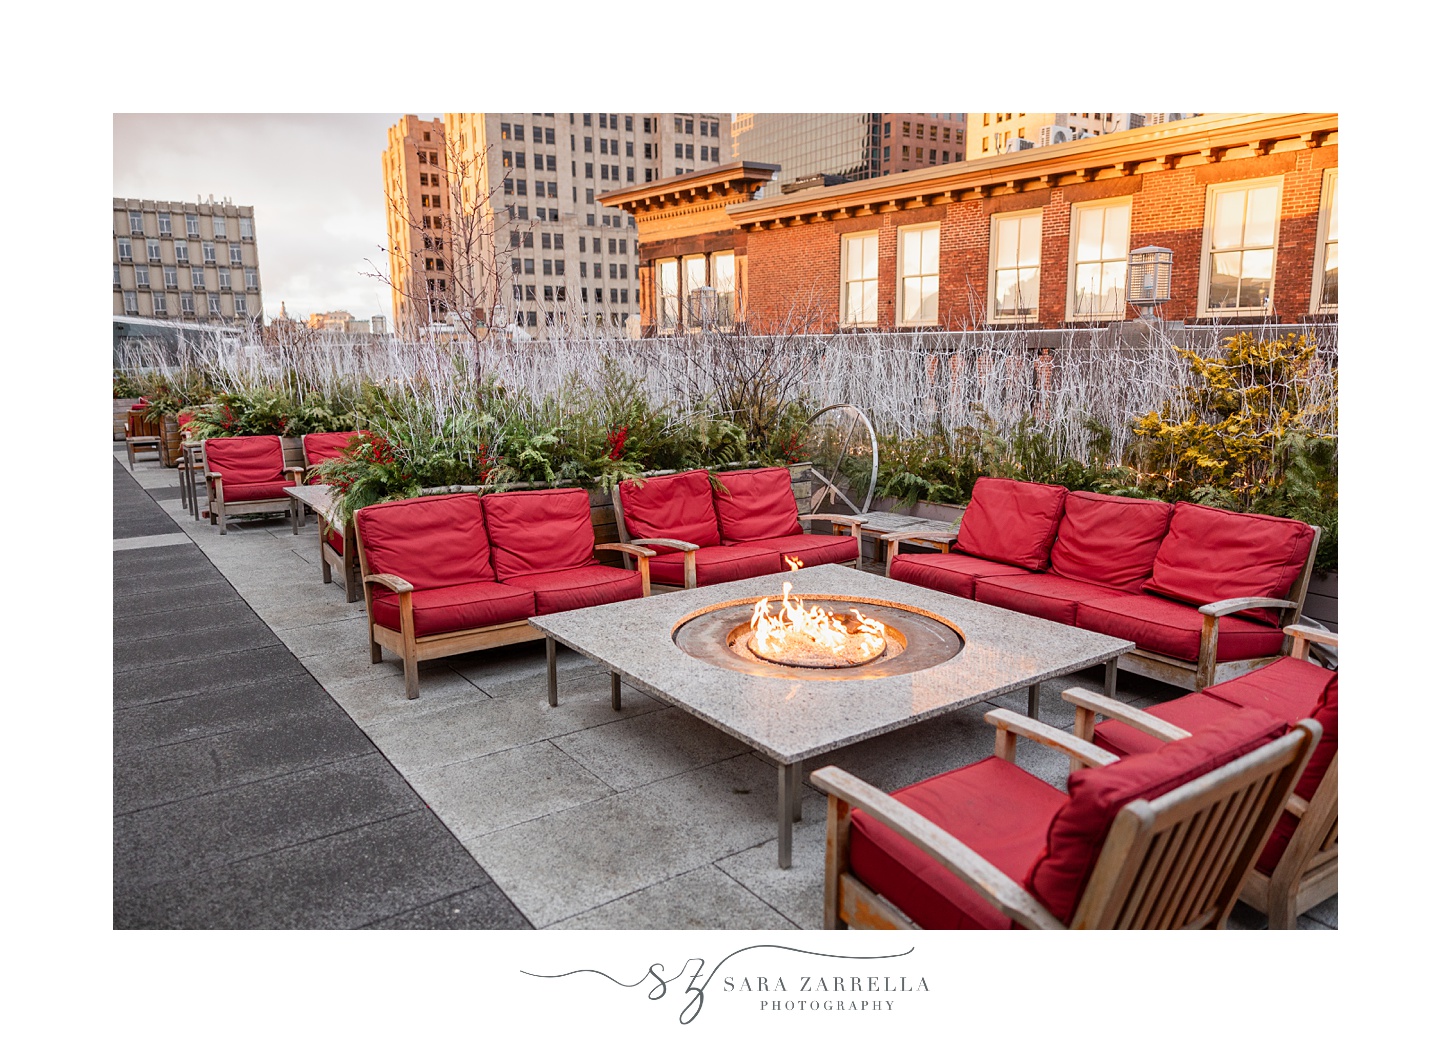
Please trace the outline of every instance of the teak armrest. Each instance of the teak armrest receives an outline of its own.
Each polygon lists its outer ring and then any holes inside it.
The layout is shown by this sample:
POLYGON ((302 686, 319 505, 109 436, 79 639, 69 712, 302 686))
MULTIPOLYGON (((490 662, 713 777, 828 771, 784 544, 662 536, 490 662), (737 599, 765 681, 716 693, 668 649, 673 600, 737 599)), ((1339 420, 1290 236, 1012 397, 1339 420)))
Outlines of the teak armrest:
POLYGON ((414 588, 412 584, 393 574, 371 574, 363 577, 363 584, 377 584, 385 586, 394 593, 400 594, 413 592, 414 588))
POLYGON ((1117 756, 1072 735, 1010 710, 998 709, 986 714, 984 719, 997 727, 994 755, 1015 764, 1017 737, 1022 737, 1066 754, 1076 763, 1087 763, 1095 767, 1105 766, 1119 760, 1117 756))
POLYGON ((1163 742, 1170 742, 1189 737, 1189 732, 1144 711, 1103 695, 1085 689, 1074 687, 1062 692, 1062 698, 1077 708, 1075 724, 1075 737, 1091 743, 1095 721, 1095 714, 1123 723, 1163 742))
POLYGON ((1261 597, 1245 597, 1224 600, 1199 607, 1197 611, 1206 616, 1222 616, 1254 608, 1295 608, 1297 603, 1285 600, 1261 597))
POLYGON ((641 538, 630 540, 631 545, 659 545, 686 552, 691 552, 699 550, 699 546, 689 542, 665 538, 641 538))
POLYGON ((921 849, 979 894, 990 904, 1024 926, 1041 929, 1064 929, 1063 925, 1033 896, 999 869, 965 844, 922 815, 889 795, 834 766, 827 766, 811 774, 810 781, 830 797, 862 810, 921 849))
POLYGON ((860 519, 852 516, 824 513, 811 513, 798 516, 798 521, 802 523, 817 521, 822 521, 837 525, 849 527, 853 536, 858 536, 863 523, 860 519))
POLYGON ((657 552, 646 547, 620 543, 607 543, 596 545, 595 550, 612 550, 617 551, 640 558, 649 558, 655 556, 657 552))
POLYGON ((1310 645, 1319 645, 1338 650, 1338 635, 1331 632, 1299 624, 1294 624, 1284 628, 1284 633, 1293 639, 1290 655, 1298 659, 1308 659, 1310 645))

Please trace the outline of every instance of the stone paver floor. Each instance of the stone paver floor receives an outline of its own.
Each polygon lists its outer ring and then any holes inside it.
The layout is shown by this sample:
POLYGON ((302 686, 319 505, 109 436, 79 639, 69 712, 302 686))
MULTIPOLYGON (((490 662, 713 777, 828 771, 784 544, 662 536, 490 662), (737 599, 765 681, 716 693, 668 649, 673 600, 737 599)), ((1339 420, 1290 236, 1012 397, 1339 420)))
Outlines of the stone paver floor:
MULTIPOLYGON (((382 664, 368 663, 363 602, 347 605, 339 582, 322 584, 315 519, 294 537, 286 518, 230 523, 227 536, 182 509, 175 472, 139 462, 133 475, 225 580, 175 592, 173 602, 199 614, 231 589, 350 718, 531 925, 543 928, 816 928, 820 925, 825 798, 808 786, 793 841, 795 866, 787 871, 776 867, 775 769, 748 748, 694 718, 625 685, 621 712, 610 710, 608 674, 591 661, 561 648, 559 707, 546 706, 542 642, 424 663, 419 700, 404 699, 401 662, 385 651, 382 664)), ((888 791, 992 754, 993 734, 980 705, 807 762, 806 772, 833 762, 888 791)), ((1071 727, 1072 712, 1057 694, 1072 684, 1101 690, 1101 670, 1043 685, 1041 716, 1054 726, 1071 727)), ((1067 778, 1066 759, 1025 743, 1019 763, 1060 788, 1067 778)), ((1139 706, 1181 694, 1155 682, 1120 674, 1120 695, 1139 706)), ((1338 903, 1333 898, 1300 918, 1305 929, 1336 928, 1338 903)), ((1240 905, 1231 926, 1263 927, 1264 917, 1240 905)), ((1025 711, 1025 690, 991 704, 1025 711)), ((231 631, 226 624, 209 632, 218 641, 231 631)), ((117 860, 118 889, 126 867, 117 860)))

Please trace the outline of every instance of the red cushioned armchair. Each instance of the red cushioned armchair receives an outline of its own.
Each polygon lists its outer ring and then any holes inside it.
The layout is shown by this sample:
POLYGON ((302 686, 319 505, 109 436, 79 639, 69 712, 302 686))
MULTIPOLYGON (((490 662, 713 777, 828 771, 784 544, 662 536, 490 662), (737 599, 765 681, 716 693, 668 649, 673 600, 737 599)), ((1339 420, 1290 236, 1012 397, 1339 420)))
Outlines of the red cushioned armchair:
POLYGON ((1260 708, 1286 722, 1310 717, 1322 726, 1323 735, 1256 864, 1249 874, 1240 900, 1268 915, 1271 929, 1295 929, 1299 915, 1338 892, 1338 673, 1307 661, 1311 644, 1338 649, 1337 635, 1303 626, 1290 626, 1285 632, 1293 641, 1291 655, 1252 672, 1186 696, 1141 709, 1073 689, 1064 698, 1076 706, 1075 734, 1119 756, 1148 752, 1202 730, 1242 708, 1260 708), (1108 718, 1096 724, 1096 715, 1108 718))
POLYGON ((287 512, 291 517, 293 534, 297 534, 299 520, 295 502, 282 490, 301 483, 302 468, 285 466, 281 437, 273 435, 205 439, 201 445, 208 492, 208 510, 212 524, 219 524, 221 533, 226 534, 228 516, 264 513, 287 512))
POLYGON ((1319 723, 1304 720, 1292 729, 1262 710, 1243 710, 1192 737, 1166 745, 1153 753, 1122 758, 1012 711, 994 710, 985 716, 998 729, 994 756, 888 795, 833 766, 813 772, 812 782, 828 794, 825 927, 983 929, 1221 928, 1320 735, 1319 723), (1022 736, 1092 765, 1070 774, 1067 794, 1015 766, 1016 742, 1022 736))
POLYGON ((621 539, 633 545, 650 547, 658 553, 650 565, 655 583, 678 588, 692 588, 788 570, 787 557, 797 558, 806 566, 830 563, 860 564, 860 521, 849 516, 830 514, 799 515, 787 468, 764 468, 719 473, 713 477, 701 469, 617 484, 612 494, 621 539), (803 524, 817 521, 831 523, 832 535, 805 533, 803 524))
MULTIPOLYGON (((596 563, 587 494, 581 489, 496 494, 484 498, 471 494, 431 496, 378 504, 359 510, 354 516, 368 621, 370 658, 377 664, 384 647, 403 658, 407 698, 419 697, 418 662, 543 637, 528 621, 531 616, 644 596, 648 591, 648 564, 638 574, 596 563)), ((552 638, 548 641, 550 706, 558 701, 552 638)), ((645 560, 653 555, 648 549, 610 544, 597 549, 618 550, 645 560)), ((614 703, 619 706, 618 678, 613 685, 614 703)))

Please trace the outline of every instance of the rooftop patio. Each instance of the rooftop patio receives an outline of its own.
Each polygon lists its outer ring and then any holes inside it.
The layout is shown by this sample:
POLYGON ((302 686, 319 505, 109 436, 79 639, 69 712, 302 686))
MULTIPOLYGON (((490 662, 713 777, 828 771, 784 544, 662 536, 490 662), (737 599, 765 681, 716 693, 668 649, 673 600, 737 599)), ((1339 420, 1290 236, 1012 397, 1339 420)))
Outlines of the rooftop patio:
MULTIPOLYGON (((420 699, 403 699, 403 666, 394 655, 369 664, 363 602, 346 603, 341 585, 321 583, 314 519, 296 536, 285 520, 231 521, 227 535, 182 507, 174 471, 141 461, 129 473, 118 449, 115 494, 115 926, 124 927, 818 928, 821 923, 826 799, 808 786, 793 834, 794 868, 777 866, 776 768, 755 750, 650 694, 625 685, 619 710, 612 709, 609 672, 564 648, 559 653, 559 706, 547 704, 544 644, 533 642, 422 663, 420 699)), ((888 792, 993 754, 994 730, 982 717, 993 706, 1026 711, 1026 689, 810 759, 805 772, 833 763, 888 792)), ((1046 724, 1071 729, 1074 713, 1058 694, 1071 685, 1102 691, 1102 669, 1043 683, 1039 715, 1046 724)), ((1018 763, 1051 785, 1065 786, 1069 764, 1061 755, 1024 744, 1018 763)), ((1136 707, 1178 697, 1183 690, 1121 673, 1118 696, 1136 707)), ((1299 918, 1303 930, 1337 927, 1337 900, 1333 897, 1299 918)), ((1262 928, 1265 917, 1240 905, 1229 926, 1262 928)))

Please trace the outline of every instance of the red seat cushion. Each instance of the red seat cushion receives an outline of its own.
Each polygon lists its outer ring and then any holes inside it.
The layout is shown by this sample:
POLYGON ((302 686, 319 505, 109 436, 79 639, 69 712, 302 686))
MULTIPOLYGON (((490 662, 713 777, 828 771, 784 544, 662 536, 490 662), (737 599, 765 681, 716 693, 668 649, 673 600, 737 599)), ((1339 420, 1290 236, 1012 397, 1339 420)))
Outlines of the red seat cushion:
MULTIPOLYGON (((996 756, 905 788, 892 794, 897 800, 933 821, 1016 881, 1023 882, 1041 854, 1050 822, 1068 798, 1063 792, 996 756)), ((853 810, 848 860, 853 875, 897 906, 917 925, 931 929, 1007 929, 1011 921, 938 862, 860 809, 853 810)))
POLYGON ((558 571, 511 576, 504 581, 506 585, 532 591, 535 599, 536 616, 638 598, 643 595, 639 573, 596 564, 558 571))
POLYGON ((802 532, 796 503, 792 490, 789 470, 783 467, 721 472, 715 477, 722 488, 713 489, 722 542, 747 542, 785 536, 799 536, 802 532))
POLYGON ((1173 507, 1164 502, 1075 491, 1068 493, 1056 540, 1051 551, 1051 571, 1062 576, 1131 593, 1139 593, 1150 576, 1159 547, 1167 531, 1173 507))
POLYGON ((1046 846, 1028 878, 1028 888, 1062 922, 1069 923, 1095 866, 1114 818, 1125 805, 1140 799, 1151 800, 1228 763, 1286 732, 1287 724, 1260 710, 1239 710, 1183 740, 1165 744, 1152 753, 1128 757, 1105 767, 1081 769, 1070 774, 1068 782, 1069 800, 1058 810, 1048 830, 1046 846))
MULTIPOLYGON (((325 461, 339 458, 349 442, 358 436, 358 431, 311 433, 302 436, 302 441, 305 463, 310 470, 325 461)), ((319 480, 315 474, 308 477, 309 485, 319 480)))
POLYGON ((894 557, 890 570, 890 578, 955 595, 969 600, 974 598, 976 578, 993 576, 1027 575, 1026 569, 956 553, 941 554, 899 554, 894 557))
POLYGON ((478 497, 467 493, 410 499, 374 505, 355 512, 356 531, 370 574, 395 574, 421 590, 494 580, 488 539, 478 497))
POLYGON ((252 483, 223 481, 222 493, 225 503, 230 506, 251 501, 274 500, 284 499, 286 495, 284 489, 295 485, 294 480, 290 479, 252 483))
POLYGON ((975 584, 974 598, 981 602, 1071 626, 1075 626, 1079 602, 1115 596, 1115 592, 1101 586, 1063 577, 1050 572, 979 578, 975 584))
MULTIPOLYGON (((1152 576, 1143 589, 1198 606, 1230 598, 1253 597, 1284 598, 1306 562, 1315 531, 1303 522, 1261 515, 1239 513, 1182 502, 1175 505, 1167 533, 1154 560, 1152 576)), ((1245 615, 1276 623, 1279 613, 1259 608, 1245 615)))
MULTIPOLYGON (((696 582, 700 587, 779 572, 784 568, 779 552, 769 549, 757 549, 748 544, 704 546, 696 554, 696 582)), ((650 560, 651 581, 674 586, 684 586, 684 552, 675 551, 658 555, 650 560)))
MULTIPOLYGON (((1137 595, 1122 594, 1079 604, 1076 625, 1084 629, 1132 641, 1141 649, 1191 661, 1198 659, 1203 617, 1196 609, 1184 604, 1147 594, 1137 595)), ((1216 658, 1222 662, 1273 656, 1280 652, 1284 641, 1284 633, 1274 626, 1233 616, 1220 618, 1216 658)))
MULTIPOLYGON (((1144 709, 1150 714, 1194 734, 1241 708, 1208 694, 1207 690, 1175 698, 1144 709)), ((1105 720, 1096 726, 1093 740, 1096 745, 1121 757, 1137 754, 1154 752, 1164 744, 1131 726, 1112 720, 1105 720)))
POLYGON ((833 563, 855 563, 858 553, 857 540, 850 536, 802 533, 798 535, 777 537, 733 545, 758 550, 777 552, 780 560, 779 568, 786 571, 790 567, 785 560, 788 555, 799 559, 802 567, 833 563))
POLYGON ((1049 551, 1058 527, 1067 491, 1061 486, 984 477, 976 480, 970 501, 961 521, 955 548, 968 555, 1040 572, 1049 566, 1049 551))
POLYGON ((203 441, 203 453, 208 470, 221 474, 225 484, 254 484, 282 481, 284 462, 281 440, 277 435, 265 436, 242 436, 227 438, 208 438, 203 441))
POLYGON ((641 486, 630 480, 622 481, 618 487, 621 504, 630 538, 661 537, 689 542, 701 547, 714 546, 721 542, 709 474, 704 470, 694 470, 672 475, 647 478, 641 486))
POLYGON ((483 509, 497 577, 502 581, 516 576, 562 570, 597 564, 593 554, 594 538, 588 495, 583 489, 518 491, 483 496, 483 509))
MULTIPOLYGON (((450 586, 414 590, 412 600, 415 635, 420 636, 458 631, 521 620, 535 614, 535 600, 532 592, 509 587, 491 580, 450 586)), ((390 629, 401 631, 398 595, 386 592, 386 588, 376 587, 372 602, 374 621, 390 629)))

